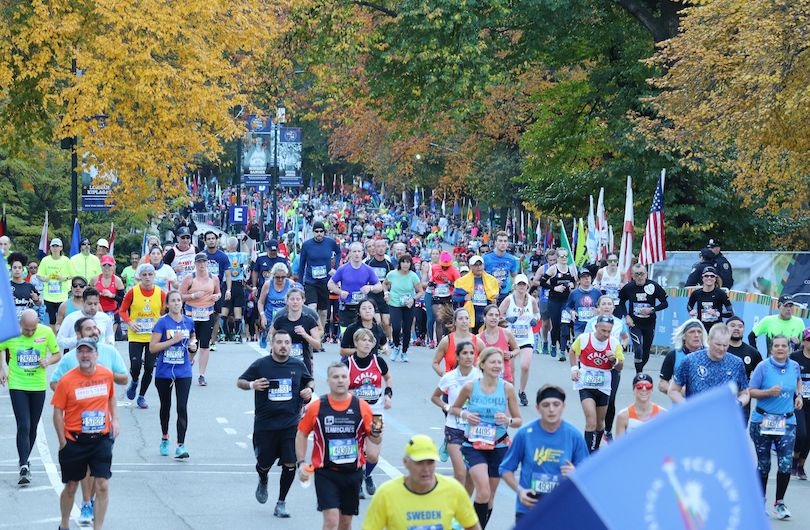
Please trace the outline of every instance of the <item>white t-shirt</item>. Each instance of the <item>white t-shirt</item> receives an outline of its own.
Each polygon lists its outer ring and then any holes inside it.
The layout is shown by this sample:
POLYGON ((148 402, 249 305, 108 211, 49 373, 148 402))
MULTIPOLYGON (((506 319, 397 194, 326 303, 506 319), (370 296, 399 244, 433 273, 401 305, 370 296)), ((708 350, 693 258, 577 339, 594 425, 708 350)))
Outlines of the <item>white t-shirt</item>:
POLYGON ((156 272, 154 284, 161 288, 164 292, 169 293, 168 282, 175 284, 175 288, 180 288, 177 284, 177 275, 172 268, 164 263, 156 272))
MULTIPOLYGON (((458 368, 452 370, 444 374, 441 378, 438 384, 439 389, 447 393, 449 406, 453 406, 461 389, 466 383, 480 379, 482 376, 481 370, 473 366, 471 372, 465 376, 462 375, 458 368)), ((465 430, 467 425, 466 421, 461 421, 458 417, 448 413, 446 419, 445 426, 456 429, 465 430)))

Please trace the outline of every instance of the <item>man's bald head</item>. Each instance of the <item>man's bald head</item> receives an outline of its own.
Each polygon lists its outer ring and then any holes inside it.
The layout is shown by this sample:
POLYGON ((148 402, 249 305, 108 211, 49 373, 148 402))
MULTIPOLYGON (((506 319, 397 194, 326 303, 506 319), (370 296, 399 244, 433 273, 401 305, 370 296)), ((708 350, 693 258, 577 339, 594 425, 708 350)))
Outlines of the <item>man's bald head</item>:
POLYGON ((39 318, 37 312, 32 309, 26 309, 21 313, 20 320, 20 327, 23 335, 27 336, 31 336, 35 333, 37 326, 39 322, 39 318))

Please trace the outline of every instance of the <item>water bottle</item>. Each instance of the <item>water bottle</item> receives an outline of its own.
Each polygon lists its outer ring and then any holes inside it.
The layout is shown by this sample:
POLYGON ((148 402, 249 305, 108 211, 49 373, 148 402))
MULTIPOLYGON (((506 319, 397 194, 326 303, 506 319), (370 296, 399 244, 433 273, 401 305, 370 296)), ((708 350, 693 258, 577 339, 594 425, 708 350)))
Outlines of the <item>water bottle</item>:
POLYGON ((301 475, 299 475, 299 483, 301 487, 305 489, 310 487, 313 482, 311 478, 314 473, 314 467, 310 464, 306 464, 303 468, 301 475))

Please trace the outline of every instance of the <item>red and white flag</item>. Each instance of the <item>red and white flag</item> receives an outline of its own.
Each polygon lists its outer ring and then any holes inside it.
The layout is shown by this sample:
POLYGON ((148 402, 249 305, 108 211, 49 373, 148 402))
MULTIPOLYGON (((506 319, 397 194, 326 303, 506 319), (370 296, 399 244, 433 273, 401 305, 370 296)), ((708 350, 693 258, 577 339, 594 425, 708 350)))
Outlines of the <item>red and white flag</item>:
POLYGON ((664 229, 664 198, 663 194, 665 175, 665 169, 662 169, 654 196, 653 201, 643 239, 639 259, 639 263, 643 265, 649 265, 666 259, 666 251, 664 229))
POLYGON ((619 256, 619 269, 623 278, 629 278, 629 272, 632 264, 633 254, 634 220, 633 194, 632 190, 631 177, 627 176, 627 182, 626 199, 621 244, 619 256))

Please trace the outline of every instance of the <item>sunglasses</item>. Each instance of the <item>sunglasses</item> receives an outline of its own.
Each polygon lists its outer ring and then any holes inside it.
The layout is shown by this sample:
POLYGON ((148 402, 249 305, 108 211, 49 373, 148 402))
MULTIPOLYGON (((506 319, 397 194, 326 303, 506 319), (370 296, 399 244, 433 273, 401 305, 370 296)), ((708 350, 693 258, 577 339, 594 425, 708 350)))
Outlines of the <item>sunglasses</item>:
POLYGON ((635 272, 634 271, 633 276, 642 276, 646 275, 646 272, 635 272))
POLYGON ((91 244, 88 242, 85 242, 81 243, 81 246, 88 246, 91 244))
POLYGON ((712 274, 705 274, 701 276, 704 278, 716 278, 716 276, 712 274))
POLYGON ((653 386, 651 383, 646 382, 639 382, 633 387, 637 390, 652 390, 653 386))
POLYGON ((72 288, 85 288, 86 286, 86 284, 72 284, 72 288))
POLYGON ((608 259, 610 260, 607 260, 608 263, 618 263, 618 260, 608 259))
POLYGON ((112 264, 103 264, 102 267, 112 267, 112 264))
POLYGON ((316 229, 318 230, 314 230, 314 233, 324 233, 325 231, 321 229, 316 229))
POLYGON ((189 239, 190 241, 191 237, 189 236, 181 236, 180 239, 189 239))

